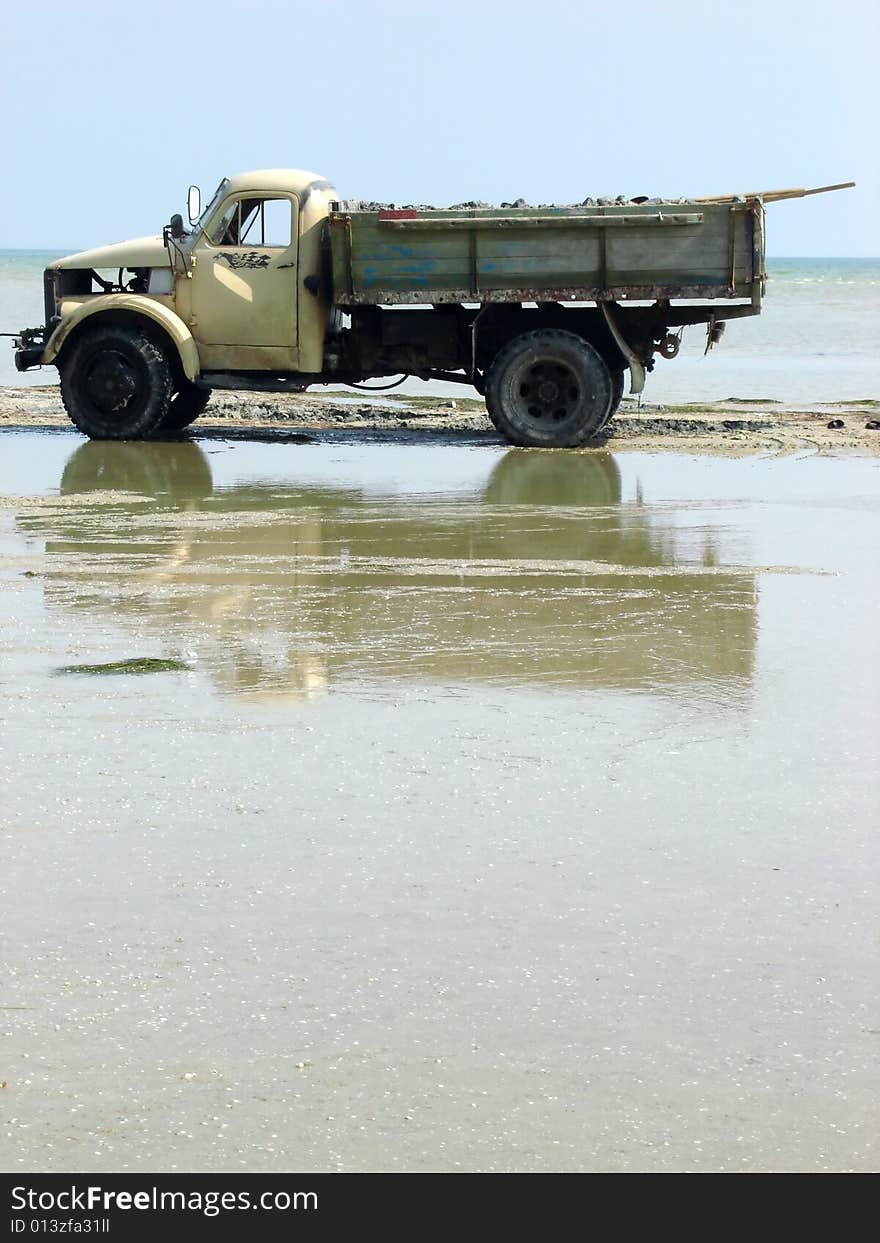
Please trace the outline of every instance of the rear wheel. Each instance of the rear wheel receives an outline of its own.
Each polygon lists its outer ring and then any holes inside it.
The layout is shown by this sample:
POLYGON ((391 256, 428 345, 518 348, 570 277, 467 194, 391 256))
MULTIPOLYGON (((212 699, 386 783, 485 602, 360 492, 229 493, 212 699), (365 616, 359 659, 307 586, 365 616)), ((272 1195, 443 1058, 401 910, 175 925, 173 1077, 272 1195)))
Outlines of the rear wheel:
POLYGON ((600 432, 608 417, 613 395, 613 381, 608 366, 596 349, 576 335, 567 331, 546 329, 528 333, 513 339, 497 355, 486 374, 486 405, 492 422, 506 439, 516 445, 534 447, 576 447, 588 442, 600 432))
POLYGON ((150 438, 161 425, 169 409, 173 388, 171 365, 165 353, 138 329, 97 325, 82 334, 72 345, 60 364, 62 401, 72 422, 90 438, 102 440, 138 440, 150 438))
POLYGON ((163 421, 160 430, 170 432, 182 430, 194 422, 205 409, 212 394, 212 390, 200 387, 184 379, 172 396, 168 412, 163 421))

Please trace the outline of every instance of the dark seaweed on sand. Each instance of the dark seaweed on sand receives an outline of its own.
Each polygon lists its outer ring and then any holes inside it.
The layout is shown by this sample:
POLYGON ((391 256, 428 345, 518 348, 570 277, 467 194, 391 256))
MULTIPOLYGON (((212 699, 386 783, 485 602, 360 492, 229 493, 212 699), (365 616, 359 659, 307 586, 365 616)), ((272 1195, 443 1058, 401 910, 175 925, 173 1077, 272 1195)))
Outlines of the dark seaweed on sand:
POLYGON ((140 674, 190 670, 191 666, 182 660, 142 657, 118 661, 94 664, 80 664, 65 666, 56 671, 60 674, 88 674, 101 675, 124 674, 140 674))

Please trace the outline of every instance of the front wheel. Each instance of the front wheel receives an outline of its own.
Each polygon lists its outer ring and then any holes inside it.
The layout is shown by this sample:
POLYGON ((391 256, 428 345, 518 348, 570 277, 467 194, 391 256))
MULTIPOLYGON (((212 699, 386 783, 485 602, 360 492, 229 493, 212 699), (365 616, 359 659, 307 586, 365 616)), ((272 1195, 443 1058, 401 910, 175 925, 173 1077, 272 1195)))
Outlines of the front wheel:
POLYGON ((563 330, 547 329, 527 333, 512 340, 496 356, 486 375, 486 403, 490 419, 506 439, 515 445, 533 447, 577 447, 598 436, 607 420, 613 397, 613 380, 607 364, 595 348, 575 334, 563 330))
POLYGON ((61 397, 70 420, 90 438, 98 440, 140 440, 149 438, 159 429, 169 409, 173 388, 172 370, 166 354, 137 328, 97 325, 82 334, 71 346, 60 363, 61 397))

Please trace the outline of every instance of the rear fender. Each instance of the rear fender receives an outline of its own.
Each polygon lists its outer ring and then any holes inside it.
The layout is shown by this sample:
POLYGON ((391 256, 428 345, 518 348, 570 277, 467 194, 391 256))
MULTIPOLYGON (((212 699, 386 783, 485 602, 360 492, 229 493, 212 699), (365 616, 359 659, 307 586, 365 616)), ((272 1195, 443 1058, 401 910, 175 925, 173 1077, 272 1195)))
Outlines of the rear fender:
POLYGON ((188 327, 178 315, 163 304, 142 296, 131 294, 110 294, 91 298, 64 317, 47 342, 41 361, 43 365, 55 362, 66 344, 84 322, 98 316, 111 314, 121 323, 127 318, 152 321, 174 348, 184 374, 188 380, 195 380, 200 373, 200 363, 196 343, 188 327))

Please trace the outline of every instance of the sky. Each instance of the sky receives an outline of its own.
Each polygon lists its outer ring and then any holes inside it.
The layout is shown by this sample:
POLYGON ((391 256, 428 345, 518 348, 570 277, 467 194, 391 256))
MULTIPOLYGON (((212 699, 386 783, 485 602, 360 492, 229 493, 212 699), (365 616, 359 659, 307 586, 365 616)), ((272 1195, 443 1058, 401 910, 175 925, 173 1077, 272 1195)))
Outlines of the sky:
POLYGON ((298 167, 321 173, 344 197, 446 205, 464 200, 570 202, 607 194, 681 197, 858 181, 857 189, 768 207, 768 254, 775 256, 878 256, 880 0, 740 0, 736 2, 568 0, 252 0, 154 1, 142 6, 98 0, 35 0, 3 7, 3 71, 0 80, 6 194, 0 195, 0 247, 73 250, 159 231, 174 211, 184 211, 187 185, 196 182, 206 201, 222 176, 259 167, 298 167))

